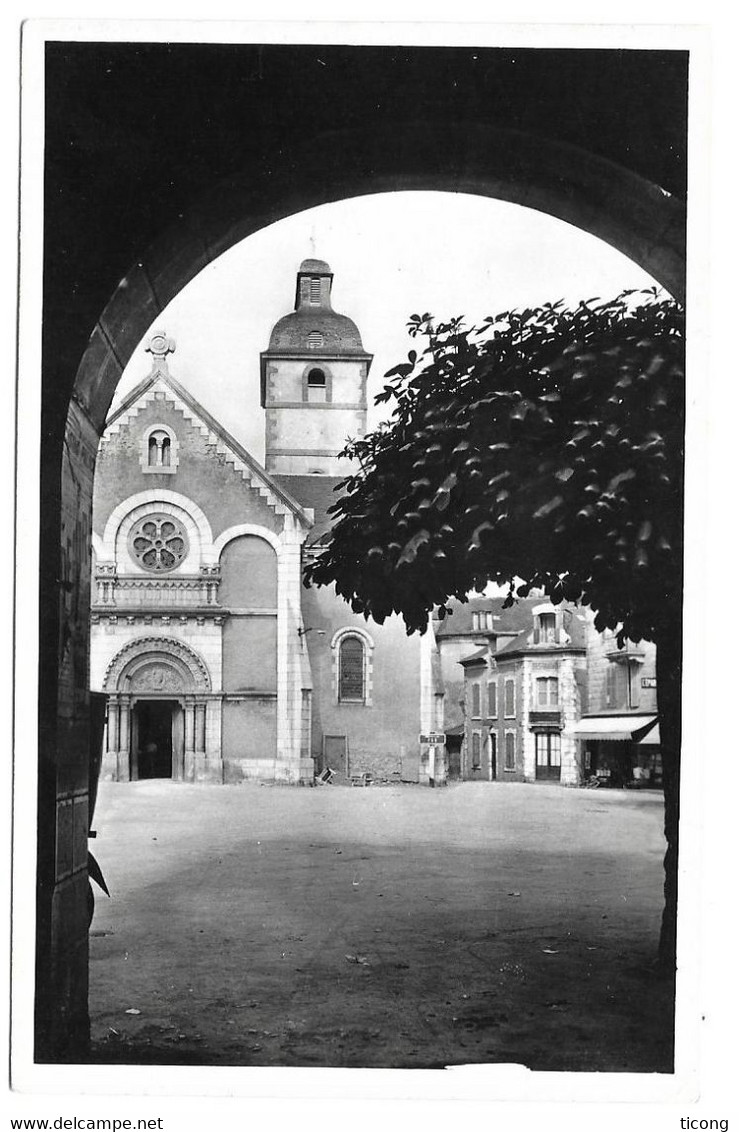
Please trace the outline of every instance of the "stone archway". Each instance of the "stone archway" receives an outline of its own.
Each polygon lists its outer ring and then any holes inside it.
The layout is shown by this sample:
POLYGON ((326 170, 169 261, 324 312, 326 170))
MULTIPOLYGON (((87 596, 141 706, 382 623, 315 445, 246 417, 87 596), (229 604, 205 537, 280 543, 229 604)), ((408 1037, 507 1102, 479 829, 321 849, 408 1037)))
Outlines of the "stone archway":
POLYGON ((233 246, 274 222, 317 205, 375 193, 422 190, 469 194, 505 201, 549 214, 599 238, 630 257, 680 301, 685 297, 685 204, 637 173, 580 147, 510 129, 460 121, 453 137, 440 142, 417 122, 407 121, 392 126, 336 131, 273 160, 268 174, 250 169, 218 186, 149 247, 121 280, 100 316, 75 377, 75 396, 100 432, 123 368, 159 313, 197 274, 233 246))
POLYGON ((103 681, 103 691, 108 697, 107 715, 101 773, 103 779, 126 781, 139 777, 139 758, 142 745, 139 741, 135 711, 138 704, 177 703, 181 710, 172 714, 171 778, 183 781, 222 781, 223 774, 220 745, 221 719, 221 698, 211 691, 212 685, 207 665, 189 646, 173 638, 149 634, 135 639, 123 647, 108 664, 103 681))
POLYGON ((39 896, 37 906, 37 1030, 40 1056, 54 1057, 85 1045, 87 1030, 86 978, 88 929, 84 918, 86 874, 84 857, 70 870, 59 872, 56 838, 69 836, 77 845, 85 831, 65 833, 70 800, 83 815, 88 785, 89 716, 87 670, 92 483, 98 442, 116 385, 136 345, 165 305, 201 270, 234 244, 278 219, 320 203, 369 193, 416 189, 472 193, 516 203, 548 213, 584 229, 625 252, 679 298, 684 289, 684 206, 679 200, 636 173, 578 147, 513 130, 460 122, 455 137, 440 143, 434 132, 411 122, 387 127, 368 126, 314 138, 302 149, 273 155, 268 168, 248 171, 219 186, 138 256, 100 313, 75 376, 63 440, 47 445, 44 491, 50 507, 42 532, 42 595, 59 594, 58 604, 46 597, 40 667, 42 715, 39 784, 39 896))

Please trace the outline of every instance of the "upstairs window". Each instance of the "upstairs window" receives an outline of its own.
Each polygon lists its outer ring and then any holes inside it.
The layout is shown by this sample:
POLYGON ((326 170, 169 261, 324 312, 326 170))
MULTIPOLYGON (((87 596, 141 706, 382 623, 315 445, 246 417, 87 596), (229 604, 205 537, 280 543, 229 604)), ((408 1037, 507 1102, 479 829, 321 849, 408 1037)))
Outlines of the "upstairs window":
POLYGON ((612 709, 624 709, 628 707, 628 671, 626 665, 610 661, 606 670, 605 706, 612 709))
POLYGON ((606 670, 605 701, 605 707, 613 709, 630 709, 637 708, 640 703, 640 689, 639 668, 637 664, 623 660, 610 661, 606 670))
POLYGON ((307 400, 311 403, 319 403, 326 402, 327 398, 327 381, 325 372, 318 368, 314 368, 309 371, 307 378, 307 400))
POLYGON ((505 680, 505 717, 510 718, 515 716, 515 682, 513 678, 505 680))
POLYGON ((473 718, 480 718, 481 714, 481 687, 479 683, 472 684, 471 693, 471 713, 473 718))
POLYGON ((497 680, 488 681, 487 689, 488 705, 488 716, 492 718, 496 718, 498 713, 497 710, 497 680))
POLYGON ((557 707, 559 706, 559 696, 558 679, 555 677, 544 677, 536 679, 536 703, 537 707, 543 709, 557 707))

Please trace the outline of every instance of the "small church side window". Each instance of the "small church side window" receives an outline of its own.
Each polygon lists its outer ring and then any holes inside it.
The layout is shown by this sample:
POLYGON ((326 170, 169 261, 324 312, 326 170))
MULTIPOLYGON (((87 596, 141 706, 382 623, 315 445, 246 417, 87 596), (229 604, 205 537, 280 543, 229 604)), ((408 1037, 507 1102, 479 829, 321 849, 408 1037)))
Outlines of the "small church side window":
POLYGON ((175 434, 167 427, 158 425, 149 429, 144 435, 142 441, 141 464, 142 470, 151 473, 175 473, 177 465, 177 440, 175 434))
POLYGON ((374 643, 370 635, 363 629, 348 626, 335 632, 331 643, 335 696, 338 703, 372 706, 372 680, 374 643))
POLYGON ((171 441, 168 435, 162 430, 155 430, 149 434, 148 446, 149 466, 169 466, 170 448, 171 441))
POLYGON ((365 648, 364 643, 359 637, 348 636, 341 642, 339 652, 339 701, 344 702, 363 702, 365 698, 365 648))

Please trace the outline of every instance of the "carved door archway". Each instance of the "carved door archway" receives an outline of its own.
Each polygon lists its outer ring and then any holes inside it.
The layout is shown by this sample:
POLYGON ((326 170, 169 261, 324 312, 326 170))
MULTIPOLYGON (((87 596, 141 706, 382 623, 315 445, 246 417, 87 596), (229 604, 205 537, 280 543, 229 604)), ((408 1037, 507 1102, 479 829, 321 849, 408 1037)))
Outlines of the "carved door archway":
MULTIPOLYGON (((103 778, 124 782, 138 778, 143 770, 143 761, 150 754, 143 749, 147 742, 158 742, 154 734, 140 735, 142 721, 147 715, 147 709, 137 709, 138 704, 168 704, 169 709, 148 710, 159 718, 158 729, 163 726, 162 710, 170 711, 170 732, 171 774, 152 774, 150 765, 143 777, 171 777, 175 780, 193 780, 198 763, 221 753, 208 750, 208 709, 212 714, 220 709, 220 700, 211 695, 211 681, 207 666, 196 653, 181 641, 154 635, 137 639, 124 646, 108 665, 102 687, 109 697, 106 732, 101 774, 103 778)), ((146 723, 147 732, 152 730, 153 723, 146 723)))

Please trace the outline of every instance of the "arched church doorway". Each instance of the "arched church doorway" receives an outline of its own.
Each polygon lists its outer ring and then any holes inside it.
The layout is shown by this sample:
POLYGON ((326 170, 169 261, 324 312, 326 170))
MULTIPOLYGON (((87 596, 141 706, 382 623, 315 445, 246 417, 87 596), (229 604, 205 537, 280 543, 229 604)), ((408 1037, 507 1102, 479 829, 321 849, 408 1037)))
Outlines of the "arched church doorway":
POLYGON ((201 656, 181 641, 160 635, 143 635, 130 641, 119 650, 108 665, 102 689, 108 696, 107 715, 101 773, 103 779, 125 782, 140 779, 172 779, 176 781, 219 781, 222 777, 221 749, 212 750, 212 736, 220 733, 221 698, 213 693, 209 671, 201 656))
POLYGON ((181 776, 184 747, 184 718, 182 706, 175 700, 141 699, 133 704, 131 743, 131 779, 169 779, 181 776), (175 764, 180 773, 175 774, 175 764))

